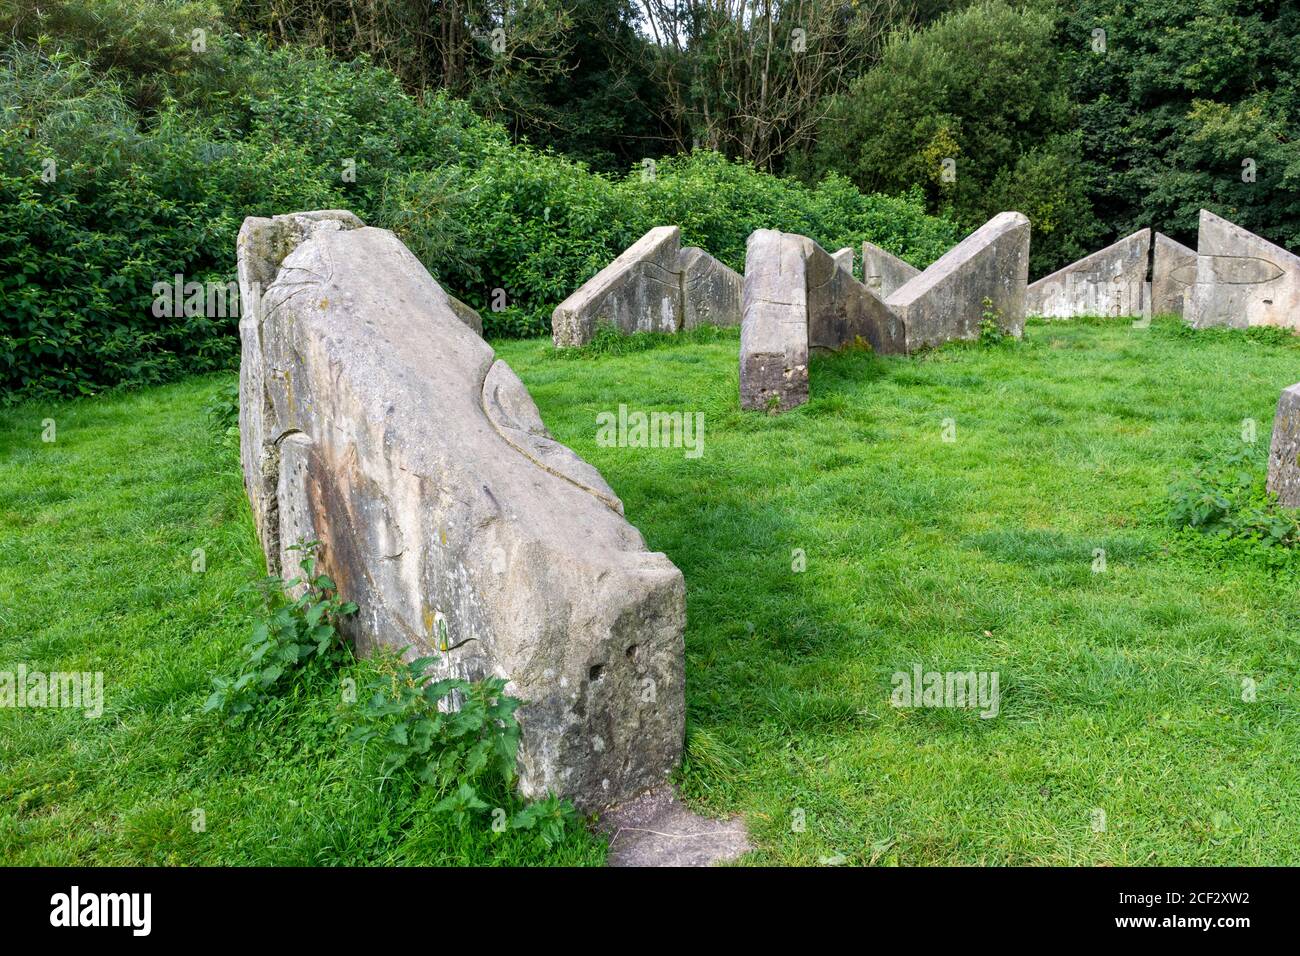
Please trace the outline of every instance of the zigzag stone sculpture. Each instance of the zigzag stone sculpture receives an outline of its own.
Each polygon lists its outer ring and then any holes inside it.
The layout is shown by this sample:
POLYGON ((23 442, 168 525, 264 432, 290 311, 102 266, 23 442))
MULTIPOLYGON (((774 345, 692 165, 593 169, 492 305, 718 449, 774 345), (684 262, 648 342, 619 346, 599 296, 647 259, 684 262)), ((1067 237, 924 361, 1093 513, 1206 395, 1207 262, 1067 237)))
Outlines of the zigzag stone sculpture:
POLYGON ((1150 294, 1146 281, 1151 229, 1142 229, 1029 285, 1026 291, 1026 314, 1050 318, 1067 318, 1086 315, 1103 316, 1146 316, 1150 314, 1150 294))
POLYGON ((524 385, 483 339, 457 317, 446 294, 391 231, 366 227, 348 211, 324 211, 246 220, 237 239, 241 301, 240 450, 246 486, 269 567, 277 574, 295 563, 288 546, 308 539, 321 541, 320 567, 361 610, 343 625, 362 653, 385 645, 439 658, 434 676, 505 677, 508 693, 521 698, 520 790, 527 796, 557 793, 587 810, 613 804, 662 783, 680 760, 684 728, 683 574, 662 554, 649 552, 640 533, 623 518, 621 502, 595 469, 549 435, 524 385))
MULTIPOLYGON (((806 403, 808 396, 809 319, 806 268, 807 251, 804 237, 771 230, 755 230, 748 238, 744 281, 740 349, 739 391, 741 408, 782 411, 806 403)), ((834 272, 843 272, 831 261, 834 272)))
POLYGON ((885 303, 902 320, 907 353, 956 339, 977 339, 985 311, 990 309, 999 316, 998 322, 1003 331, 1018 338, 1023 334, 1030 240, 1030 221, 1018 212, 1002 212, 988 221, 921 273, 913 277, 887 297, 885 303))
MULTIPOLYGON (((765 229, 752 232, 747 244, 740 347, 740 399, 742 408, 784 411, 808 401, 808 358, 810 350, 834 351, 859 340, 867 343, 879 354, 900 354, 955 339, 977 337, 988 299, 1006 332, 1018 337, 1023 331, 1029 236, 1029 221, 1019 213, 1002 213, 979 229, 923 273, 917 273, 885 300, 851 275, 852 250, 844 249, 832 256, 809 238, 765 229)), ((877 267, 894 279, 907 271, 895 267, 877 247, 864 248, 864 276, 877 267)))
POLYGON ((558 348, 580 346, 589 342, 600 324, 607 324, 625 333, 645 331, 672 332, 705 324, 732 326, 740 323, 741 276, 700 248, 680 246, 680 228, 662 225, 651 230, 560 304, 552 314, 553 344, 558 348))
POLYGON ((904 347, 902 322, 874 292, 851 276, 852 250, 846 247, 833 256, 812 240, 798 235, 799 245, 805 260, 805 282, 807 305, 807 334, 809 350, 834 351, 859 341, 866 342, 879 354, 900 354, 904 347))
POLYGON ((864 241, 862 245, 863 265, 863 283, 881 298, 886 298, 912 278, 922 271, 873 243, 864 241))
POLYGON ((1300 257, 1204 209, 1200 213, 1195 284, 1188 297, 1185 317, 1193 328, 1224 326, 1235 328, 1268 325, 1300 330, 1300 257))

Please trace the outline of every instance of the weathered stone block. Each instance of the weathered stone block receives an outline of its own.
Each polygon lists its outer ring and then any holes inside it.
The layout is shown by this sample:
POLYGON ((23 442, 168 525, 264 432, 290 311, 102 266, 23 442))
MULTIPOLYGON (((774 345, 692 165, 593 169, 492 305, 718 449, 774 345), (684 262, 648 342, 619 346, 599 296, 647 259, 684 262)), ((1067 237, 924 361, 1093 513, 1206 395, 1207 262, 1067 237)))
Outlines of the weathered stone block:
POLYGON ((743 293, 739 376, 740 402, 743 409, 766 410, 772 408, 782 411, 806 403, 808 396, 808 302, 805 272, 806 254, 803 237, 770 230, 757 230, 748 237, 743 293))
POLYGON ((1028 270, 1030 230, 1029 220, 1018 212, 1004 212, 994 217, 925 270, 888 296, 885 303, 903 320, 907 352, 953 340, 977 338, 988 299, 1002 329, 1017 338, 1023 334, 1025 294, 1028 270))
POLYGON ((878 246, 864 241, 862 245, 863 265, 863 284, 883 300, 911 279, 920 274, 920 270, 878 246))
POLYGON ((853 276, 854 256, 854 250, 850 247, 844 247, 831 254, 832 257, 838 266, 842 269, 851 277, 853 276))
POLYGON ((1236 328, 1264 325, 1300 330, 1300 257, 1206 210, 1201 210, 1198 237, 1196 282, 1188 299, 1186 318, 1194 328, 1221 326, 1236 328))
POLYGON ((448 292, 447 298, 454 313, 459 319, 481 336, 483 331, 483 325, 481 317, 477 311, 448 292))
POLYGON ((809 348, 824 351, 837 351, 860 340, 869 344, 878 354, 901 354, 904 350, 903 322, 866 286, 858 282, 846 268, 843 253, 852 251, 846 248, 833 257, 811 239, 798 237, 806 261, 805 272, 809 348))
POLYGON ((704 324, 732 326, 740 323, 741 276, 697 247, 680 248, 680 230, 674 226, 655 227, 559 305, 552 314, 553 343, 557 348, 583 345, 590 341, 597 327, 606 323, 625 333, 650 331, 671 332, 704 324))
POLYGON ((679 268, 680 230, 673 225, 653 228, 557 307, 552 315, 553 339, 555 347, 580 346, 590 341, 599 325, 608 324, 626 333, 650 331, 676 332, 681 324, 681 280, 679 268))
POLYGON ((1281 505, 1291 508, 1300 507, 1300 382, 1283 390, 1280 396, 1275 415, 1271 442, 1267 484, 1268 490, 1276 494, 1281 505))
POLYGON ((742 276, 698 247, 685 247, 679 253, 679 268, 682 286, 682 328, 689 329, 702 325, 739 326, 741 318, 742 276))
POLYGON ((1154 240, 1151 287, 1151 309, 1153 315, 1184 314, 1186 293, 1195 285, 1197 268, 1196 251, 1157 231, 1154 240))
POLYGON ((648 552, 641 534, 622 517, 622 504, 596 470, 550 436, 523 384, 482 338, 458 319, 445 293, 392 232, 365 227, 351 213, 327 211, 245 221, 238 240, 241 293, 241 454, 256 524, 273 571, 292 566, 287 546, 307 538, 322 541, 320 566, 361 609, 344 627, 363 653, 381 644, 439 657, 437 676, 505 677, 508 693, 523 699, 519 789, 529 797, 554 792, 588 810, 619 802, 662 783, 681 758, 684 722, 683 576, 663 554, 648 552))
POLYGON ((1150 316, 1150 303, 1146 278, 1152 230, 1142 229, 1029 285, 1026 290, 1025 313, 1050 318, 1070 318, 1080 316, 1150 316))

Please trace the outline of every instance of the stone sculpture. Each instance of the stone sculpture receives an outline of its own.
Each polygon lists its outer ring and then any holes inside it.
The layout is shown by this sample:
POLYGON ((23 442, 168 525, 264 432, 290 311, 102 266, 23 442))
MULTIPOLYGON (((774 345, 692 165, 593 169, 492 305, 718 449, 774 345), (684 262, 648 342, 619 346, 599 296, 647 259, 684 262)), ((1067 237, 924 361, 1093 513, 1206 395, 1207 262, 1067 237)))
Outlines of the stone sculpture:
POLYGON ((1029 285, 1026 291, 1025 313, 1048 318, 1067 318, 1086 315, 1101 316, 1150 316, 1150 293, 1146 280, 1151 234, 1151 229, 1142 229, 1029 285))
POLYGON ((1279 505, 1291 508, 1300 507, 1300 382, 1283 390, 1280 396, 1275 416, 1270 449, 1267 483, 1268 490, 1278 496, 1279 505))
POLYGON ((809 334, 806 256, 803 237, 771 230, 756 230, 748 237, 743 295, 740 352, 740 401, 742 409, 783 411, 806 402, 808 395, 808 348, 809 334))
POLYGON ((1186 293, 1194 286, 1196 279, 1196 251, 1157 231, 1154 240, 1150 302, 1152 315, 1184 315, 1186 293))
POLYGON ((614 804, 662 783, 680 761, 684 727, 684 586, 682 574, 663 554, 649 552, 640 533, 624 519, 620 500, 593 467, 550 437, 523 383, 457 315, 446 294, 391 231, 367 227, 348 211, 323 211, 245 220, 237 241, 241 295, 240 453, 254 517, 271 569, 277 574, 295 563, 288 546, 307 539, 321 541, 320 566, 361 609, 343 625, 363 654, 382 644, 438 659, 433 676, 505 677, 508 693, 522 699, 519 787, 527 797, 555 793, 588 810, 614 804))
POLYGON ((741 276, 699 248, 680 248, 680 230, 674 226, 660 226, 647 233, 558 306, 552 314, 553 341, 556 348, 580 346, 589 342, 599 326, 605 323, 625 333, 647 331, 672 332, 702 324, 733 326, 740 323, 741 276))
POLYGON ((477 311, 448 292, 447 297, 452 310, 459 319, 481 336, 483 331, 483 325, 481 317, 477 311))
POLYGON ((920 274, 920 270, 873 243, 863 241, 862 245, 863 265, 863 283, 882 299, 886 298, 913 277, 920 274))
POLYGON ((852 277, 854 264, 854 255, 852 247, 843 247, 831 255, 836 264, 852 277))
POLYGON ((974 339, 979 337, 980 324, 986 313, 995 317, 1002 331, 1019 338, 1023 333, 1030 239, 1030 221, 1018 212, 1003 212, 992 218, 921 273, 908 280, 885 299, 886 304, 902 320, 907 353, 957 339, 974 339))
MULTIPOLYGON (((783 411, 808 401, 808 358, 810 351, 835 351, 860 340, 879 354, 900 354, 953 339, 977 337, 984 314, 996 315, 1001 326, 1013 336, 1022 334, 1028 258, 1029 222, 1019 213, 1002 213, 965 240, 923 273, 916 274, 885 300, 851 275, 851 249, 832 255, 806 237, 769 230, 755 230, 747 244, 740 357, 741 408, 783 411)), ((864 275, 887 272, 892 282, 907 270, 897 268, 881 249, 864 247, 864 275)))
POLYGON ((1193 328, 1223 326, 1237 328, 1266 325, 1300 329, 1300 257, 1204 209, 1200 213, 1195 283, 1188 298, 1185 317, 1193 328))
POLYGON ((843 249, 833 257, 811 239, 799 236, 799 244, 805 259, 808 347, 817 351, 835 351, 858 342, 868 343, 877 354, 901 354, 904 349, 902 322, 875 293, 854 278, 845 265, 844 253, 849 253, 848 261, 851 265, 851 249, 843 249))

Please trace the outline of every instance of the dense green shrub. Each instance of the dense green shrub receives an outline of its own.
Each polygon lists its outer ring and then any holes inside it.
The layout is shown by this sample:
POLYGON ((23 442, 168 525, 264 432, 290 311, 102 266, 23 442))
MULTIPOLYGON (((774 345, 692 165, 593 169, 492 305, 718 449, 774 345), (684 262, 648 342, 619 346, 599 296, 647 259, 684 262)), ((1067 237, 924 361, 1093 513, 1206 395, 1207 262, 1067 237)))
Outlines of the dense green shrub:
POLYGON ((1300 120, 1300 5, 1284 0, 1061 0, 1056 42, 1077 108, 1093 207, 1117 236, 1151 224, 1194 246, 1199 209, 1208 208, 1279 244, 1300 248, 1300 142, 1294 133, 1300 120), (1098 52, 1090 40, 1094 30, 1105 30, 1105 51, 1098 52), (1254 178, 1243 177, 1243 162, 1254 159, 1254 178))
POLYGON ((1266 490, 1266 471, 1259 448, 1244 444, 1206 460, 1172 483, 1167 504, 1168 520, 1178 529, 1203 536, 1203 546, 1223 557, 1252 555, 1275 567, 1289 566, 1291 553, 1300 543, 1300 510, 1279 507, 1276 497, 1266 490))
MULTIPOLYGON (((412 199, 446 211, 445 223, 426 222, 421 232, 467 236, 458 254, 425 262, 484 314, 486 333, 539 334, 549 330, 550 309, 652 227, 667 223, 681 226, 683 243, 701 246, 738 271, 743 270, 746 238, 756 228, 774 228, 808 235, 830 250, 871 239, 921 266, 933 261, 957 239, 952 223, 924 215, 919 194, 901 198, 864 195, 841 177, 831 176, 815 188, 768 175, 705 150, 659 162, 651 174, 641 167, 619 180, 593 174, 561 157, 528 149, 503 147, 460 179, 454 198, 442 181, 412 199), (492 289, 503 289, 509 309, 499 315, 490 310, 492 289)), ((393 209, 385 210, 393 225, 401 222, 393 209)))
POLYGON ((341 600, 333 580, 315 570, 318 541, 289 546, 304 555, 299 565, 303 576, 286 581, 273 574, 262 582, 267 617, 257 622, 234 674, 213 676, 214 689, 202 710, 215 711, 230 720, 239 721, 273 696, 278 695, 304 671, 314 667, 336 668, 353 659, 352 648, 337 628, 342 619, 357 612, 357 604, 341 600), (301 585, 301 593, 295 598, 291 593, 301 585))
MULTIPOLYGON (((89 392, 230 366, 238 356, 236 309, 223 314, 154 315, 154 284, 174 279, 225 284, 233 279, 235 236, 244 217, 312 208, 348 207, 370 223, 395 229, 447 288, 483 312, 488 335, 528 335, 548 331, 550 309, 653 225, 679 221, 686 241, 703 246, 740 269, 746 237, 754 228, 771 227, 808 234, 830 248, 870 238, 924 265, 955 239, 951 224, 925 216, 917 200, 866 196, 835 176, 815 188, 780 180, 706 152, 661 163, 655 176, 605 177, 552 153, 511 144, 505 132, 446 96, 411 97, 390 73, 361 60, 344 65, 322 54, 213 36, 211 44, 239 79, 194 109, 180 103, 192 90, 182 83, 151 113, 134 110, 118 74, 98 72, 70 53, 13 45, 3 54, 6 69, 0 77, 0 265, 0 393, 7 397, 89 392)), ((123 77, 138 87, 149 74, 145 66, 123 77)))

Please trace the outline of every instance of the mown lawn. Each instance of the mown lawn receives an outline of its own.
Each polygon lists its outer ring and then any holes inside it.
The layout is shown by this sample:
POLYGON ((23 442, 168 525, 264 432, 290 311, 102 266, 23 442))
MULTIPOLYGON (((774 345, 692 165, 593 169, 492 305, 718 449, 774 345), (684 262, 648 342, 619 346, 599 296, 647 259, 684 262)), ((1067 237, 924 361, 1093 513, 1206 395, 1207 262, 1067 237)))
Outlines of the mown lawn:
MULTIPOLYGON (((1169 481, 1195 463, 1241 445, 1243 418, 1259 423, 1254 458, 1262 471, 1277 392, 1300 378, 1300 347, 1236 333, 1180 334, 1172 322, 1031 323, 1021 344, 949 348, 906 360, 855 352, 813 361, 811 403, 779 417, 737 411, 736 333, 690 335, 646 349, 559 359, 542 340, 497 343, 530 388, 552 432, 601 469, 652 548, 667 552, 687 577, 688 754, 679 784, 700 811, 743 814, 759 849, 747 861, 783 864, 1215 864, 1300 862, 1297 559, 1271 567, 1251 553, 1203 547, 1162 519, 1169 481), (1000 713, 890 706, 893 673, 925 670, 998 672, 1000 713), (704 453, 597 445, 596 415, 619 408, 704 413, 704 453), (1256 682, 1255 700, 1242 700, 1244 678, 1256 682), (796 548, 806 556, 806 571, 791 570, 796 548)), ((225 379, 210 378, 119 396, 0 412, 0 668, 105 671, 106 714, 96 721, 66 711, 0 711, 0 862, 132 863, 600 863, 604 845, 578 835, 549 851, 527 835, 456 828, 413 796, 384 788, 335 724, 337 687, 310 682, 243 731, 199 713, 211 678, 244 643, 258 600, 242 588, 262 570, 233 457, 204 424, 203 404, 225 379), (41 442, 43 419, 56 420, 57 442, 41 442), (207 570, 191 572, 193 548, 205 548, 207 570), (206 832, 192 832, 193 809, 205 809, 206 832)))

